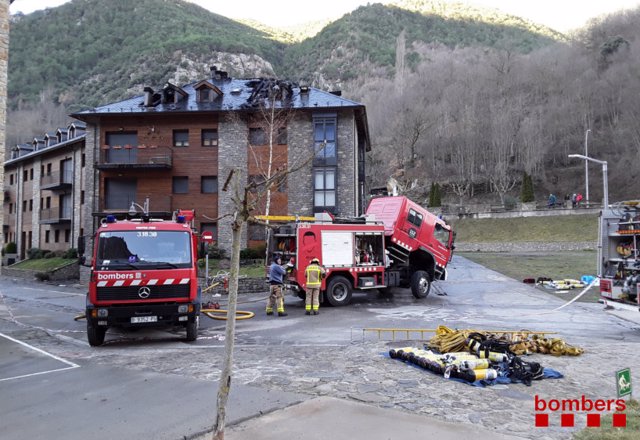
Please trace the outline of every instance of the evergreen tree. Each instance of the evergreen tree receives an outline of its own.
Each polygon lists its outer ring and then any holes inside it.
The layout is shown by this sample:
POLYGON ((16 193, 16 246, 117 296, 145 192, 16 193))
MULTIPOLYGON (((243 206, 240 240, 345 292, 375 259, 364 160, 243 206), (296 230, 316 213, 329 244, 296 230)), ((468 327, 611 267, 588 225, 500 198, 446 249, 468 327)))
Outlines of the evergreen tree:
POLYGON ((535 199, 532 179, 530 175, 525 171, 523 174, 522 182, 521 195, 521 199, 522 203, 533 202, 535 199))
POLYGON ((433 182, 431 186, 430 192, 429 195, 429 207, 440 207, 441 205, 441 199, 440 186, 437 182, 433 182))

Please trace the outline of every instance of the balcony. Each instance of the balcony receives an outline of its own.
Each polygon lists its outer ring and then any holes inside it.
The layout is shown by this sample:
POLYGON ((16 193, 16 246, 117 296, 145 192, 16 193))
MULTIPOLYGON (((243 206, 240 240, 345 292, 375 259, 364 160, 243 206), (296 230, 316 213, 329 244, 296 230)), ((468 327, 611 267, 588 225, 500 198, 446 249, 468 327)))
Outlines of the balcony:
POLYGON ((172 169, 172 151, 169 147, 147 146, 132 146, 126 145, 124 146, 103 146, 100 152, 100 157, 96 167, 101 170, 130 168, 131 169, 172 169))
POLYGON ((50 174, 42 176, 40 186, 41 190, 66 190, 71 188, 73 184, 73 174, 72 170, 67 170, 62 172, 54 172, 50 174))
POLYGON ((59 208, 54 208, 44 209, 40 211, 40 224, 62 224, 71 222, 71 209, 63 209, 59 208))

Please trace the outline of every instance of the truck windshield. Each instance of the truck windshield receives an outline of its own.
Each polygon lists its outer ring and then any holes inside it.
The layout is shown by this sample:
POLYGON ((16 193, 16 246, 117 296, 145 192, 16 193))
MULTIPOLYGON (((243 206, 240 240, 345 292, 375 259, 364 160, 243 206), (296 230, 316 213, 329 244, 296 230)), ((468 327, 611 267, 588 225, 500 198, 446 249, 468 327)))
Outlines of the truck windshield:
POLYGON ((192 267, 190 234, 185 231, 146 231, 114 231, 104 232, 99 235, 96 263, 102 270, 117 269, 160 269, 183 268, 192 267))

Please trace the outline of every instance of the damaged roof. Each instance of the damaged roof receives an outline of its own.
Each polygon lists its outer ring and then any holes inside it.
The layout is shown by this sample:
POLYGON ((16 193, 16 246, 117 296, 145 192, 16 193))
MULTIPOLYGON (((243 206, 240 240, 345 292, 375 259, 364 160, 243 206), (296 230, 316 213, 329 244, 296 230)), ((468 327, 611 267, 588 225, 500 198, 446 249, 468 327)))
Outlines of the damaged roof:
MULTIPOLYGON (((260 106, 260 99, 268 98, 269 91, 279 87, 284 100, 276 100, 276 106, 303 109, 352 108, 365 107, 361 104, 341 97, 335 94, 310 87, 300 87, 290 82, 271 79, 233 79, 229 78, 224 80, 214 80, 210 79, 187 85, 179 88, 187 94, 184 99, 169 102, 161 100, 162 89, 155 93, 155 105, 145 105, 145 95, 139 96, 76 113, 71 116, 81 120, 86 120, 88 115, 96 115, 130 113, 225 111, 249 110, 260 106), (223 93, 210 102, 198 102, 195 86, 201 87, 206 81, 223 93)), ((171 83, 164 87, 176 88, 171 83)))

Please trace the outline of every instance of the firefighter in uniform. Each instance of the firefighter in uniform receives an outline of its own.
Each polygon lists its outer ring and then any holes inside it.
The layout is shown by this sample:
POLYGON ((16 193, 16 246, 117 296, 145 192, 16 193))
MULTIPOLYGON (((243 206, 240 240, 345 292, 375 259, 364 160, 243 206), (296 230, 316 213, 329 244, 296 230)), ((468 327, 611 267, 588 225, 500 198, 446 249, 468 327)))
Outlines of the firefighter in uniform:
POLYGON ((287 272, 281 265, 282 261, 280 256, 275 256, 269 270, 270 295, 267 302, 266 311, 266 315, 273 315, 273 310, 274 304, 277 308, 278 316, 286 316, 288 315, 284 310, 283 278, 287 272))
POLYGON ((313 258, 305 270, 306 286, 305 314, 310 316, 313 311, 313 315, 319 315, 319 296, 322 278, 326 275, 325 269, 320 266, 319 258, 313 258))

